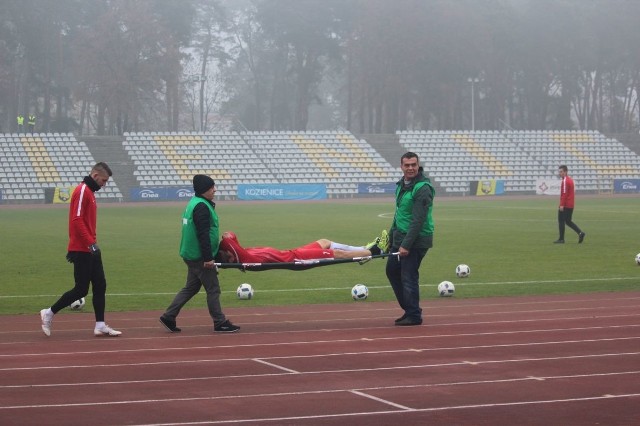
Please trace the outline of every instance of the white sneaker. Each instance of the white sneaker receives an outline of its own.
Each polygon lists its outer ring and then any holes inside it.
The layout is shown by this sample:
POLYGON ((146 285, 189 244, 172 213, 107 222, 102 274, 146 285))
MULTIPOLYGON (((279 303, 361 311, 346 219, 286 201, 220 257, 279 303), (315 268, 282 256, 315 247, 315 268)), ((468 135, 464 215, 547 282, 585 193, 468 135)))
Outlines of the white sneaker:
POLYGON ((94 328, 94 335, 97 336, 119 336, 123 333, 121 332, 113 329, 107 325, 105 323, 105 325, 99 328, 98 327, 94 328))
POLYGON ((47 314, 48 309, 44 309, 40 311, 41 320, 41 324, 42 330, 46 336, 50 336, 51 334, 51 325, 53 318, 54 314, 52 313, 47 314))

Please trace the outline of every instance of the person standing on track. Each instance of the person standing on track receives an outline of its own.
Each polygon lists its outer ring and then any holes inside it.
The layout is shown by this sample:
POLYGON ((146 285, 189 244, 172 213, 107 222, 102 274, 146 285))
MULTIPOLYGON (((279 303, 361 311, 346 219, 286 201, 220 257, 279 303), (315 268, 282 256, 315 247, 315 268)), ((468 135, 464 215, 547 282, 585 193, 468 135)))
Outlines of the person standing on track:
POLYGON ((231 333, 239 331, 240 327, 231 323, 225 316, 222 310, 220 299, 221 292, 215 260, 219 247, 219 221, 213 200, 215 193, 215 182, 211 177, 204 175, 195 175, 193 179, 194 196, 187 205, 182 217, 182 231, 179 253, 187 267, 186 285, 177 293, 172 302, 159 319, 161 324, 169 331, 173 333, 182 331, 176 324, 176 319, 183 306, 204 287, 206 292, 208 311, 214 323, 214 332, 231 333))
POLYGON ((108 165, 102 161, 94 165, 89 175, 84 177, 83 182, 77 186, 71 197, 69 215, 69 238, 67 260, 74 265, 74 271, 75 287, 63 294, 51 307, 40 311, 42 332, 50 337, 52 320, 55 314, 75 301, 87 295, 90 283, 92 287, 92 300, 96 322, 94 329, 94 336, 118 336, 122 333, 109 327, 105 322, 106 281, 101 253, 97 240, 97 205, 94 193, 106 185, 112 173, 108 165))
POLYGON ((419 163, 419 156, 412 152, 407 152, 401 156, 401 169, 404 175, 397 183, 395 198, 395 215, 389 232, 390 238, 390 253, 398 252, 400 256, 388 256, 386 268, 386 274, 400 307, 404 310, 404 314, 394 321, 396 326, 413 326, 423 324, 422 311, 420 307, 419 282, 419 268, 423 259, 433 244, 434 224, 432 216, 433 203, 435 191, 429 179, 423 175, 423 170, 419 163))
POLYGON ((573 179, 568 174, 568 169, 566 165, 560 165, 558 171, 561 179, 560 192, 560 202, 558 210, 559 239, 553 242, 556 244, 561 244, 565 243, 565 225, 569 227, 578 234, 578 243, 583 243, 586 234, 572 220, 572 216, 575 204, 575 188, 573 179))

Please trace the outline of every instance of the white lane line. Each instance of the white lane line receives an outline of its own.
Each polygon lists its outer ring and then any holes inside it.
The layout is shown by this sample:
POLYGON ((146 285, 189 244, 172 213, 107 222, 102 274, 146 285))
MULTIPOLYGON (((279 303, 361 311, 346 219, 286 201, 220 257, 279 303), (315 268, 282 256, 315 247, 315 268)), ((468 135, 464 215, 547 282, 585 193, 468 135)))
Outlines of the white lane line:
POLYGON ((301 372, 291 369, 272 363, 265 361, 266 360, 256 358, 252 358, 253 361, 281 370, 290 373, 294 373, 298 374, 301 372))
POLYGON ((380 402, 387 405, 407 411, 413 411, 413 409, 399 404, 394 403, 390 401, 370 395, 369 394, 354 390, 352 390, 349 392, 375 401, 380 402))
POLYGON ((251 378, 270 377, 294 374, 305 375, 355 373, 361 372, 366 373, 381 371, 434 368, 450 367, 466 365, 501 364, 514 363, 537 362, 582 359, 593 359, 611 357, 616 357, 634 355, 640 355, 640 352, 633 352, 629 353, 618 353, 602 354, 580 355, 560 357, 531 358, 517 359, 489 360, 474 362, 464 361, 447 363, 408 365, 385 367, 354 369, 306 371, 292 373, 288 372, 282 373, 273 373, 211 376, 186 377, 157 379, 148 379, 117 381, 89 382, 63 383, 37 383, 21 385, 0 385, 0 389, 17 388, 60 387, 107 385, 114 385, 144 383, 162 383, 196 381, 242 378, 251 377, 251 378))
MULTIPOLYGON (((119 354, 126 353, 157 352, 201 350, 219 349, 282 346, 308 345, 334 343, 351 343, 362 342, 362 337, 348 339, 320 340, 306 340, 287 342, 282 342, 247 344, 225 345, 191 346, 185 346, 161 348, 123 349, 92 351, 53 352, 31 353, 0 354, 0 358, 20 358, 29 356, 36 357, 68 356, 69 355, 104 354, 115 353, 119 354)), ((579 331, 602 330, 632 328, 640 327, 640 324, 631 324, 627 325, 619 325, 584 327, 557 328, 547 329, 517 330, 490 332, 437 334, 410 336, 370 338, 370 341, 392 341, 441 338, 444 337, 465 337, 543 333, 574 331, 579 331)), ((348 329, 352 331, 356 329, 348 329)))
MULTIPOLYGON (((348 413, 306 416, 285 417, 271 418, 260 418, 229 420, 214 420, 193 422, 163 423, 132 425, 135 426, 164 426, 229 424, 252 423, 280 422, 291 421, 327 419, 338 418, 346 418, 364 416, 407 413, 407 411, 388 410, 388 411, 356 412, 348 413)), ((596 397, 574 398, 550 400, 520 401, 505 403, 484 404, 438 407, 411 410, 410 413, 431 412, 456 410, 516 406, 556 404, 561 403, 575 402, 596 401, 606 399, 635 398, 640 396, 640 393, 633 394, 625 394, 596 397)))
MULTIPOLYGON (((296 355, 261 357, 260 360, 303 359, 348 356, 379 355, 413 352, 421 353, 426 352, 485 349, 502 348, 531 347, 553 345, 573 345, 583 343, 595 343, 634 340, 640 339, 640 336, 629 336, 629 337, 573 340, 518 343, 511 343, 491 345, 458 346, 454 347, 439 347, 413 348, 389 350, 348 352, 305 355, 296 355)), ((148 362, 130 363, 95 364, 81 364, 49 366, 21 367, 10 367, 0 368, 0 371, 46 370, 89 368, 106 368, 140 366, 149 366, 173 364, 217 363, 226 362, 234 362, 252 360, 258 360, 258 358, 252 357, 245 357, 241 358, 218 358, 187 360, 179 360, 148 362)), ((474 365, 478 362, 468 361, 464 362, 474 365)))

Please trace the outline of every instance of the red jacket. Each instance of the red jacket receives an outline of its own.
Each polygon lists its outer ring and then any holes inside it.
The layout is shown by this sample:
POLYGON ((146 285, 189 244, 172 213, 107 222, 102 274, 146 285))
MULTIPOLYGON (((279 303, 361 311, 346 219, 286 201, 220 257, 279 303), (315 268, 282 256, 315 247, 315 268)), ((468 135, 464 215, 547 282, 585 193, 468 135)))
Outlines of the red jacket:
POLYGON ((74 191, 71 197, 69 215, 69 236, 68 251, 90 252, 89 246, 97 242, 96 233, 97 206, 94 193, 87 184, 82 182, 74 191))
POLYGON ((560 206, 567 208, 574 208, 575 201, 574 186, 574 182, 572 178, 566 175, 561 182, 560 193, 560 206))
POLYGON ((322 249, 320 245, 316 242, 310 243, 304 246, 294 249, 286 250, 281 250, 270 247, 255 247, 245 248, 241 246, 235 234, 231 232, 225 232, 220 243, 220 249, 231 252, 237 259, 232 259, 230 263, 284 263, 293 262, 297 260, 304 260, 330 258, 334 257, 333 249, 322 249))

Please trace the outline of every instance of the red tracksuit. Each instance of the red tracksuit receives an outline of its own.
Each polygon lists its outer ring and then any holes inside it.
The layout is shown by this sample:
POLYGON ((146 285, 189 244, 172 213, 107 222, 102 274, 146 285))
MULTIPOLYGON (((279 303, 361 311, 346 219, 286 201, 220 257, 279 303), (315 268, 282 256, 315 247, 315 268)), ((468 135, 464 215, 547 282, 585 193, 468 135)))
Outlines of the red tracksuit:
POLYGON ((97 207, 95 196, 93 191, 83 182, 73 192, 70 203, 69 218, 69 236, 68 251, 90 252, 89 246, 97 242, 96 239, 97 207))
POLYGON ((314 242, 298 248, 287 250, 280 250, 270 247, 259 247, 243 248, 239 243, 235 234, 227 231, 226 234, 232 236, 228 238, 223 237, 220 243, 220 250, 224 250, 233 254, 237 258, 230 261, 233 263, 286 263, 298 260, 325 259, 326 258, 330 259, 334 257, 334 252, 330 249, 323 249, 318 242, 314 242))

